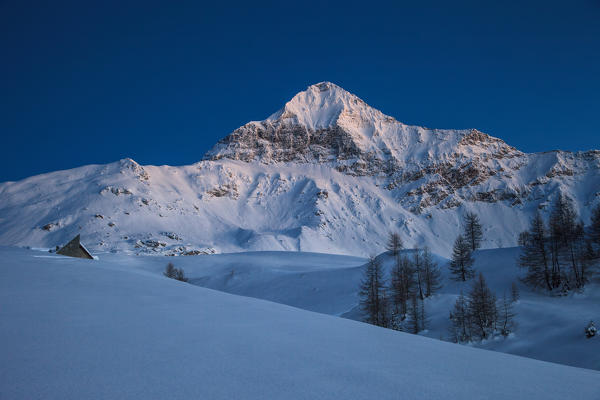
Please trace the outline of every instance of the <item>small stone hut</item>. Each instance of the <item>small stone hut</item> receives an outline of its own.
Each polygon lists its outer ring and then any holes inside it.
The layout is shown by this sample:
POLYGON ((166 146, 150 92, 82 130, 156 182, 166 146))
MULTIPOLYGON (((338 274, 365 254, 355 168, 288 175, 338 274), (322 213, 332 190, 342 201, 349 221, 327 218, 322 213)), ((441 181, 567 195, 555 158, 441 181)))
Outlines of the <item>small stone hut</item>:
POLYGON ((57 251, 56 253, 59 254, 72 257, 84 258, 89 259, 93 259, 93 257, 89 251, 85 248, 83 244, 80 243, 80 236, 79 234, 68 243, 57 251))

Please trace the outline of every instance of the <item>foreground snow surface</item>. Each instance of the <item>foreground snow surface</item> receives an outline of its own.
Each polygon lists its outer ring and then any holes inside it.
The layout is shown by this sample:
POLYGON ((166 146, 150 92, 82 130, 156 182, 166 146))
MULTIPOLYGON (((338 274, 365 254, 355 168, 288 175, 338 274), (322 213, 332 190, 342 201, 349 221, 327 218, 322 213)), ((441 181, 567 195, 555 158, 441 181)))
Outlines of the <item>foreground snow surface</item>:
POLYGON ((0 399, 105 399, 109 398, 170 399, 332 399, 399 399, 595 399, 600 391, 600 373, 452 344, 375 327, 354 321, 307 311, 257 299, 237 296, 167 279, 154 272, 132 267, 124 257, 113 256, 99 261, 72 259, 19 249, 1 248, 0 253, 0 355, 0 399))
MULTIPOLYGON (((358 291, 366 259, 362 258, 318 253, 290 252, 248 252, 190 257, 138 257, 119 254, 100 254, 102 260, 123 264, 160 275, 169 261, 185 271, 192 284, 230 293, 268 300, 312 311, 358 320, 362 319, 358 306, 358 291)), ((552 297, 543 292, 533 291, 519 283, 524 271, 516 266, 520 248, 476 250, 474 270, 483 273, 489 286, 500 300, 505 292, 509 296, 513 281, 519 286, 521 299, 513 305, 518 326, 508 338, 499 337, 471 345, 483 348, 579 367, 600 370, 600 337, 590 340, 586 339, 583 330, 590 320, 600 321, 600 280, 597 276, 582 293, 572 293, 568 296, 552 297)), ((436 255, 436 260, 441 270, 443 286, 439 293, 424 302, 429 322, 427 330, 420 335, 449 341, 449 314, 460 292, 469 293, 472 282, 459 283, 451 280, 448 271, 448 259, 436 255)), ((389 255, 380 254, 388 278, 395 261, 389 255)))

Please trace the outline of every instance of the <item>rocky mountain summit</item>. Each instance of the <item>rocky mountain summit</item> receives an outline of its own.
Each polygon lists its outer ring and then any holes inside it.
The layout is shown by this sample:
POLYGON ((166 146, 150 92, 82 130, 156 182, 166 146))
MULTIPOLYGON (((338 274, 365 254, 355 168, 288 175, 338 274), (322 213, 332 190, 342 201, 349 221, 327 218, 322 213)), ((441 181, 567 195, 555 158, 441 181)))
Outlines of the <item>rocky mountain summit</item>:
POLYGON ((203 159, 213 161, 225 158, 247 162, 258 161, 267 164, 278 162, 314 163, 325 164, 347 174, 361 176, 396 176, 401 170, 418 168, 437 162, 455 161, 460 155, 471 156, 468 149, 462 152, 456 146, 477 147, 477 151, 496 158, 521 154, 500 140, 474 130, 437 130, 405 125, 369 106, 356 96, 329 82, 324 82, 309 87, 306 91, 299 93, 279 111, 263 121, 249 123, 239 128, 219 142, 203 159))
POLYGON ((441 130, 406 125, 369 106, 358 97, 329 82, 321 82, 296 95, 283 108, 263 121, 247 123, 217 143, 198 164, 183 167, 141 166, 129 159, 106 165, 94 165, 36 176, 17 182, 0 183, 0 244, 54 247, 79 232, 92 249, 178 255, 241 250, 295 250, 331 252, 362 255, 381 251, 388 231, 398 229, 409 246, 428 244, 438 253, 447 255, 464 211, 477 211, 486 227, 486 247, 515 246, 517 236, 537 208, 544 212, 551 201, 561 192, 572 197, 586 222, 592 205, 600 201, 600 151, 524 153, 498 139, 477 130, 441 130))
MULTIPOLYGON (((239 128, 219 142, 203 159, 211 161, 227 159, 268 164, 293 162, 325 165, 347 175, 377 177, 379 182, 393 192, 398 201, 417 214, 432 206, 453 208, 465 201, 487 201, 510 200, 517 204, 531 194, 531 188, 541 183, 537 177, 523 186, 511 185, 507 183, 522 167, 540 162, 539 157, 525 154, 502 141, 477 130, 441 130, 406 125, 372 108, 356 96, 329 82, 321 82, 298 94, 279 111, 263 121, 249 123, 239 128), (471 190, 489 181, 493 189, 471 190), (497 174, 499 179, 489 180, 497 174)), ((599 153, 594 151, 585 153, 555 152, 556 160, 544 174, 549 177, 574 173, 565 165, 575 160, 591 161, 593 167, 598 165, 599 153)))

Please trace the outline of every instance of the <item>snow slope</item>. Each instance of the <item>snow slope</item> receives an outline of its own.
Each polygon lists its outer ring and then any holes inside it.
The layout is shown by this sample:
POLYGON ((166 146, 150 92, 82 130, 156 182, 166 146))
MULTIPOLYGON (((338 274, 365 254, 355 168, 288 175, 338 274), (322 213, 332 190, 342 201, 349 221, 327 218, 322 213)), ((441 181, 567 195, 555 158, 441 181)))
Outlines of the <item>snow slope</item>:
MULTIPOLYGON (((103 260, 126 265, 130 268, 161 274, 169 261, 184 269, 192 284, 240 295, 263 299, 317 312, 358 320, 362 318, 358 308, 358 291, 365 259, 353 257, 324 254, 296 252, 252 252, 248 253, 221 254, 198 257, 128 257, 118 254, 100 254, 103 260)), ((523 271, 516 267, 517 248, 475 251, 475 270, 483 273, 491 289, 501 298, 504 292, 509 296, 512 282, 516 282, 520 287, 521 299, 514 307, 518 329, 507 339, 501 338, 472 346, 574 366, 600 370, 600 340, 587 340, 582 331, 590 320, 600 321, 600 280, 596 279, 583 293, 560 297, 550 297, 543 293, 534 292, 518 282, 523 271)), ((426 311, 430 320, 428 331, 421 334, 436 339, 449 340, 449 313, 460 291, 468 293, 471 283, 459 284, 449 279, 447 259, 435 256, 442 271, 444 286, 438 295, 426 300, 426 311)), ((393 266, 393 260, 384 254, 379 256, 388 270, 393 266)))
MULTIPOLYGON (((519 288, 521 298, 513 307, 517 315, 515 319, 518 325, 513 335, 506 339, 500 338, 476 345, 479 347, 569 365, 600 370, 600 340, 587 340, 584 335, 584 328, 591 320, 600 321, 600 279, 596 278, 585 289, 584 293, 572 293, 564 297, 550 297, 545 293, 533 291, 519 282, 519 278, 525 273, 517 265, 519 248, 481 250, 474 253, 475 261, 474 268, 476 272, 482 272, 489 286, 500 300, 505 292, 510 299, 511 283, 516 282, 519 288)), ((448 338, 449 312, 461 290, 466 294, 470 289, 472 282, 460 283, 452 281, 446 278, 440 294, 426 303, 431 321, 429 332, 425 336, 436 338, 448 338)), ((442 265, 442 272, 448 277, 447 265, 442 265)))
POLYGON ((550 202, 561 192, 571 196, 584 221, 588 222, 591 208, 600 202, 600 151, 571 153, 559 151, 525 154, 498 139, 475 130, 442 130, 406 125, 372 108, 356 96, 329 82, 315 84, 294 97, 279 111, 263 121, 250 122, 224 138, 196 164, 188 166, 141 166, 129 158, 107 165, 90 165, 0 184, 0 244, 51 247, 65 243, 78 233, 92 250, 171 254, 275 250, 311 251, 364 256, 382 251, 388 231, 399 230, 408 246, 428 244, 437 254, 448 255, 462 215, 469 210, 479 214, 486 230, 484 248, 515 246, 518 233, 525 229, 535 209, 547 214, 550 202))
POLYGON ((595 371, 575 368, 461 346, 387 330, 352 321, 249 298, 222 293, 175 281, 132 267, 127 260, 138 262, 139 258, 115 255, 113 259, 97 261, 74 259, 19 249, 2 248, 0 268, 0 351, 3 361, 0 365, 0 398, 5 399, 103 399, 107 398, 182 399, 199 398, 222 399, 255 399, 276 398, 297 399, 364 398, 449 399, 535 399, 596 398, 600 388, 600 374, 595 371))

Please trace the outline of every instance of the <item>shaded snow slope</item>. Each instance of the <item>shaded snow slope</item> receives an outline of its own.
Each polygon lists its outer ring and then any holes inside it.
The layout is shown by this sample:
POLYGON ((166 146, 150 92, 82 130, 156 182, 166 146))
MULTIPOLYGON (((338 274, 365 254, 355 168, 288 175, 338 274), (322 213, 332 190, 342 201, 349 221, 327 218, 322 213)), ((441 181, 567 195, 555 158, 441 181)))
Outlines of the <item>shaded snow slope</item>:
MULTIPOLYGON (((167 262, 171 261, 178 267, 184 269, 192 284, 236 294, 268 300, 312 311, 359 320, 361 316, 358 310, 358 291, 365 259, 352 257, 310 253, 268 252, 253 252, 192 257, 167 258, 163 257, 125 257, 121 255, 103 254, 101 259, 126 264, 130 267, 158 274, 163 272, 167 262)), ((590 320, 600 321, 600 281, 596 280, 581 294, 574 294, 564 297, 550 297, 543 293, 534 292, 519 283, 519 278, 524 272, 515 266, 519 251, 515 248, 504 249, 484 250, 475 252, 475 270, 483 273, 491 289, 501 298, 504 292, 509 296, 512 282, 517 282, 521 292, 521 300, 514 306, 518 328, 508 339, 500 338, 472 345, 479 347, 569 365, 600 370, 600 340, 587 340, 582 330, 590 320)), ((435 256, 442 272, 444 285, 439 294, 425 301, 425 305, 429 320, 429 330, 421 334, 436 339, 449 340, 449 314, 460 291, 467 293, 470 289, 471 282, 459 283, 449 280, 447 259, 435 256)), ((389 272, 394 261, 384 254, 379 256, 389 272)))
POLYGON ((325 81, 299 93, 279 111, 263 121, 250 122, 224 138, 200 162, 189 166, 141 166, 129 158, 107 165, 91 165, 0 184, 0 244, 53 247, 68 242, 77 232, 91 249, 150 253, 185 254, 258 250, 292 250, 336 253, 363 256, 382 251, 388 231, 398 230, 408 246, 428 244, 437 253, 448 256, 462 216, 467 210, 479 213, 485 228, 484 248, 515 246, 518 233, 526 228, 529 219, 538 208, 546 214, 552 201, 561 192, 571 197, 586 223, 592 207, 600 202, 600 152, 552 152, 525 154, 498 139, 476 130, 442 130, 406 125, 372 108, 356 96, 331 83, 325 81))
POLYGON ((35 257, 43 253, 5 248, 0 250, 0 320, 4 321, 0 334, 0 347, 3 361, 0 365, 0 394, 3 399, 92 399, 111 398, 178 399, 201 398, 222 399, 245 398, 327 399, 331 398, 430 399, 496 399, 519 398, 536 399, 595 398, 600 388, 600 373, 460 346, 383 329, 356 322, 244 297, 230 295, 167 279, 158 275, 138 270, 116 259, 101 261, 72 259, 56 256, 35 257))

